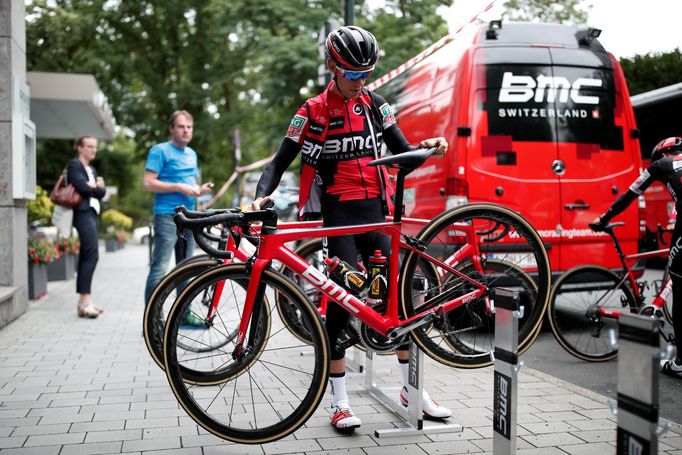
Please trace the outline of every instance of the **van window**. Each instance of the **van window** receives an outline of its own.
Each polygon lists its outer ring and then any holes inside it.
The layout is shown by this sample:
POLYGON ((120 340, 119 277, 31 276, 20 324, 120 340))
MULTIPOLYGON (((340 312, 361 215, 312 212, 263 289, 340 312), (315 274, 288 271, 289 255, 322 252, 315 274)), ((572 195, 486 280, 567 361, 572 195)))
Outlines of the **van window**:
MULTIPOLYGON (((510 135, 514 141, 525 141, 596 144, 602 149, 623 150, 623 136, 622 127, 615 124, 616 98, 613 73, 610 69, 590 67, 549 65, 543 64, 522 64, 502 63, 499 58, 491 58, 496 64, 485 64, 485 78, 486 94, 485 109, 488 115, 489 135, 510 135)), ((539 52, 533 52, 534 61, 540 61, 539 52)), ((544 51, 549 58, 549 49, 535 49, 534 51, 544 51)), ((485 58, 476 60, 482 62, 485 58)))

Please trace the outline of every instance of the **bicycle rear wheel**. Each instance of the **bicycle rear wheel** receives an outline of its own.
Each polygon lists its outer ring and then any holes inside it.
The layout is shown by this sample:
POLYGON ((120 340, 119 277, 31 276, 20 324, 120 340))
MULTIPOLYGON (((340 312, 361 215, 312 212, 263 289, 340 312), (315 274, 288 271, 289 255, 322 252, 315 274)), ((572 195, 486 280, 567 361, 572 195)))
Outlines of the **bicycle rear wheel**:
POLYGON ((617 318, 603 315, 598 310, 634 312, 636 307, 636 300, 630 288, 624 283, 619 286, 621 278, 611 270, 597 266, 581 266, 568 271, 557 280, 551 294, 548 317, 553 334, 561 346, 572 355, 583 360, 594 362, 606 361, 617 357, 617 348, 610 343, 610 331, 617 335, 618 323, 617 318))
MULTIPOLYGON (((292 331, 293 334, 301 340, 308 343, 311 341, 310 335, 307 331, 305 325, 301 322, 301 317, 295 305, 290 304, 283 294, 275 293, 275 299, 276 307, 280 317, 292 331)), ((301 257, 324 274, 325 272, 322 239, 313 239, 300 244, 293 252, 301 257)), ((316 288, 300 276, 284 265, 280 268, 280 272, 298 286, 304 291, 308 299, 319 311, 322 298, 322 293, 316 288)))
MULTIPOLYGON (((519 292, 524 310, 524 314, 519 320, 518 324, 520 328, 531 326, 529 320, 536 317, 532 310, 537 293, 537 286, 529 274, 512 263, 495 259, 488 259, 479 272, 470 260, 456 269, 468 276, 485 283, 491 289, 499 287, 519 292), (527 306, 531 311, 526 312, 527 306)), ((472 344, 467 337, 456 334, 447 334, 445 340, 456 352, 474 354, 476 350, 472 350, 472 344)), ((450 320, 457 319, 471 325, 476 319, 476 312, 472 312, 472 308, 465 308, 461 307, 453 311, 450 320)), ((520 355, 528 349, 539 335, 541 324, 537 324, 537 328, 530 336, 520 335, 520 342, 517 348, 517 354, 520 355)), ((462 282, 458 284, 467 292, 473 290, 470 283, 462 282)), ((449 280, 454 279, 453 275, 448 275, 449 280)), ((493 316, 489 314, 484 317, 493 316)), ((479 308, 484 307, 480 304, 479 308)))
MULTIPOLYGON (((518 290, 525 316, 519 322, 519 349, 523 351, 529 347, 537 336, 549 296, 550 270, 547 255, 539 235, 525 219, 509 209, 493 204, 478 203, 458 207, 443 213, 429 223, 418 235, 426 254, 446 263, 458 260, 460 271, 488 288, 502 287, 518 290), (476 257, 467 257, 467 233, 474 233, 475 242, 480 252, 481 267, 474 267, 476 257), (531 286, 528 276, 534 281, 531 286)), ((446 365, 463 368, 480 368, 491 364, 494 345, 494 316, 489 296, 488 295, 463 304, 432 324, 413 330, 410 335, 426 354, 446 365)), ((400 276, 403 316, 409 317, 470 292, 472 284, 455 274, 439 268, 439 287, 429 286, 437 280, 420 278, 429 274, 427 265, 434 266, 428 259, 412 252, 407 257, 400 276)))
POLYGON ((256 328, 250 327, 245 339, 249 339, 251 330, 255 330, 256 346, 243 346, 243 357, 234 354, 235 340, 219 350, 206 354, 189 354, 178 346, 177 340, 194 335, 181 331, 181 319, 194 295, 220 281, 228 282, 223 290, 223 296, 229 295, 236 304, 233 308, 220 308, 216 320, 233 320, 236 325, 240 321, 233 316, 243 308, 246 286, 250 277, 245 264, 229 264, 212 269, 193 281, 175 303, 169 315, 164 340, 166 374, 176 397, 187 413, 206 430, 221 438, 240 443, 258 444, 270 442, 284 437, 303 425, 316 409, 324 392, 329 371, 329 343, 319 314, 307 300, 303 291, 274 270, 265 269, 261 282, 266 288, 265 298, 260 302, 261 314, 267 314, 267 320, 272 322, 272 329, 266 332, 259 323, 256 328), (311 337, 311 343, 300 342, 271 303, 274 292, 281 293, 297 311, 299 320, 311 337), (221 375, 221 381, 213 384, 204 383, 199 386, 189 383, 184 376, 183 365, 195 371, 202 367, 208 375, 228 371, 232 372, 230 376, 221 375))
POLYGON ((167 316, 169 311, 177 296, 177 290, 183 288, 188 282, 207 270, 221 264, 220 260, 210 258, 206 255, 189 258, 180 263, 161 280, 154 289, 145 308, 143 323, 143 332, 146 346, 151 356, 160 368, 164 369, 163 352, 163 333, 167 316))

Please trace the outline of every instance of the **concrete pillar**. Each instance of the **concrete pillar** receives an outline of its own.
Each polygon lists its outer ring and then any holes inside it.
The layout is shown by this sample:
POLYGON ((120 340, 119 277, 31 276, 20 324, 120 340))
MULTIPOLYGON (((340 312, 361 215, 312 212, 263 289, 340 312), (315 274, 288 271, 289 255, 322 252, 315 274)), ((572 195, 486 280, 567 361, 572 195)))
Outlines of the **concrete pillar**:
MULTIPOLYGON (((23 138, 24 118, 21 107, 26 104, 26 62, 25 11, 24 0, 0 0, 0 327, 4 326, 28 310, 27 287, 28 262, 27 255, 27 228, 26 193, 16 189, 17 178, 24 182, 24 175, 18 176, 17 169, 25 169, 24 163, 17 163, 17 147, 23 147, 23 141, 16 138, 23 138)), ((35 182, 35 175, 29 177, 35 182)), ((25 156, 20 152, 19 157, 25 156)))

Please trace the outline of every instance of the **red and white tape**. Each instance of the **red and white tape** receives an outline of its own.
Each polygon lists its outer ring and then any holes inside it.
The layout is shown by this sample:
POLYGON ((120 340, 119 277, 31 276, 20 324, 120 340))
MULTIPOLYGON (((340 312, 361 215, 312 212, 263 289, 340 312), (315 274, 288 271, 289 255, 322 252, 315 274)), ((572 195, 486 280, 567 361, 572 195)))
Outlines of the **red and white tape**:
POLYGON ((471 18, 468 22, 463 24, 454 32, 448 34, 433 44, 423 51, 394 69, 374 81, 366 86, 368 89, 373 90, 385 84, 401 74, 453 40, 464 28, 473 23, 478 19, 480 15, 490 10, 498 0, 493 0, 493 1, 471 18))

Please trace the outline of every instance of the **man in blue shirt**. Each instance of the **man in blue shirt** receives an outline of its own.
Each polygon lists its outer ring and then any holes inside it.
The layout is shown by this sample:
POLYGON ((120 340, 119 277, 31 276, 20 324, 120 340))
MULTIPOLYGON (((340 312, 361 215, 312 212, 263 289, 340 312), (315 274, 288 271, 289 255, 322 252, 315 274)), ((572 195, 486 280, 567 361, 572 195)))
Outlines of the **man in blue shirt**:
POLYGON ((154 241, 151 265, 145 289, 145 305, 154 288, 166 273, 172 250, 175 251, 176 264, 193 254, 194 243, 190 232, 186 230, 185 235, 188 241, 182 245, 178 240, 176 227, 173 221, 174 207, 181 205, 194 210, 196 197, 209 192, 213 184, 210 182, 200 185, 196 151, 187 146, 192 139, 193 127, 193 117, 187 111, 176 111, 171 116, 169 123, 170 141, 154 145, 150 150, 146 162, 143 183, 144 189, 154 193, 154 241))

